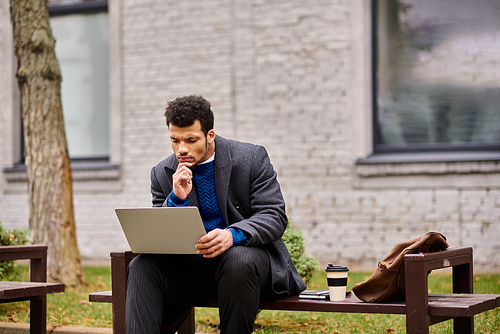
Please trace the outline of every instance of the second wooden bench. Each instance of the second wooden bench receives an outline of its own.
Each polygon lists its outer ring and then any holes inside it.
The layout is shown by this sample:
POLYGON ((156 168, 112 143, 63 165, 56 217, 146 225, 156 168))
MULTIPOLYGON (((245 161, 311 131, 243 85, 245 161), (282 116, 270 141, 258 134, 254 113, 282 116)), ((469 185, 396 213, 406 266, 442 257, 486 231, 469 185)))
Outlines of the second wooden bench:
POLYGON ((23 260, 30 259, 30 282, 22 282, 0 281, 0 303, 6 303, 30 300, 30 334, 46 333, 46 295, 50 293, 65 292, 65 285, 60 283, 47 283, 47 246, 37 245, 27 245, 25 246, 8 246, 0 247, 0 261, 23 260))

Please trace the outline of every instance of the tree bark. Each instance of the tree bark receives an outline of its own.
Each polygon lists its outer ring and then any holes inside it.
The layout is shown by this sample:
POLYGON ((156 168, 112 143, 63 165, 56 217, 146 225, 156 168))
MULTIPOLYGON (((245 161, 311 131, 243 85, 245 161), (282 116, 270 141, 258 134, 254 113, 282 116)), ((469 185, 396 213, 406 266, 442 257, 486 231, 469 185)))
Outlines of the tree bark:
POLYGON ((10 7, 13 29, 15 53, 18 60, 17 78, 21 94, 26 157, 25 162, 27 168, 31 234, 34 243, 48 245, 48 276, 50 280, 62 282, 68 285, 76 285, 84 283, 84 278, 80 255, 77 243, 73 204, 72 176, 64 125, 61 97, 61 75, 58 61, 55 52, 55 41, 51 30, 47 4, 47 0, 10 0, 10 7))

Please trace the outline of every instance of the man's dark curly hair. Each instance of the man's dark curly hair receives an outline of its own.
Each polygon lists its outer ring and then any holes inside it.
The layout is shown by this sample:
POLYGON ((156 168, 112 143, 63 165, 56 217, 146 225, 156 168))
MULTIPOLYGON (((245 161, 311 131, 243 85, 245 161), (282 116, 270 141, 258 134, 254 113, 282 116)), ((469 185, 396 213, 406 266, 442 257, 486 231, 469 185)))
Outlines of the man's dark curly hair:
POLYGON ((179 97, 174 100, 168 102, 165 113, 166 121, 167 126, 173 125, 179 127, 185 127, 193 125, 197 119, 199 120, 202 130, 206 136, 209 130, 213 129, 214 123, 214 116, 212 111, 210 102, 205 99, 201 96, 193 95, 179 97))

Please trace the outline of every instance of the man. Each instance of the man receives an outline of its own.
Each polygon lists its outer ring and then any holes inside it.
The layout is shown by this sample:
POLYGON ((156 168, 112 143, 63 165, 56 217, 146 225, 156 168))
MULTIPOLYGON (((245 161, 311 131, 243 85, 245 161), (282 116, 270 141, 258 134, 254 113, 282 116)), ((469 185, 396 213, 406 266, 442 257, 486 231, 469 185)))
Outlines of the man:
POLYGON ((198 255, 159 255, 143 254, 135 258, 129 266, 128 277, 126 326, 128 334, 143 333, 175 333, 189 313, 193 304, 201 300, 217 299, 219 303, 221 333, 251 333, 258 310, 259 300, 284 298, 297 294, 306 287, 295 268, 285 245, 281 239, 287 224, 284 201, 277 178, 264 147, 226 139, 216 135, 213 129, 214 118, 209 102, 200 96, 193 95, 178 98, 169 102, 165 113, 173 154, 151 169, 151 189, 153 206, 198 206, 207 233, 195 245, 198 255))

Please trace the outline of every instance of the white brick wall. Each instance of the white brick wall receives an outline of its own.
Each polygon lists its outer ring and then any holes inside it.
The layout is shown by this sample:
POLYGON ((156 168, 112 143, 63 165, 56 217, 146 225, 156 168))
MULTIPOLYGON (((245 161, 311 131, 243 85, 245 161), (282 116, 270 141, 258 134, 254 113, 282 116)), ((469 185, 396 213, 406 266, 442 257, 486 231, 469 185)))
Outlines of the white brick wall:
MULTIPOLYGON (((469 190, 447 189, 393 190, 389 188, 380 190, 355 190, 351 185, 353 174, 352 148, 353 142, 351 99, 355 96, 351 83, 353 68, 351 53, 351 5, 350 1, 204 0, 196 1, 122 0, 121 4, 123 93, 121 153, 121 176, 118 189, 111 186, 109 190, 75 190, 75 206, 80 250, 84 258, 107 258, 109 251, 127 247, 113 210, 117 206, 150 206, 149 173, 151 167, 171 152, 163 114, 166 102, 180 95, 201 94, 212 102, 216 118, 216 132, 224 136, 265 145, 279 176, 291 220, 304 231, 308 252, 324 263, 331 262, 370 269, 398 242, 419 236, 429 231, 441 231, 453 246, 474 246, 476 267, 488 269, 492 266, 500 269, 500 190, 496 188, 469 190)), ((27 226, 27 197, 24 191, 8 192, 4 178, 0 178, 0 220, 7 227, 27 226)), ((0 135, 0 162, 4 153, 5 139, 0 135)))

